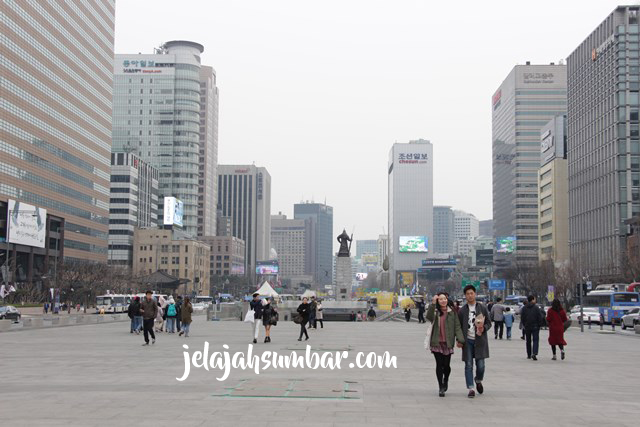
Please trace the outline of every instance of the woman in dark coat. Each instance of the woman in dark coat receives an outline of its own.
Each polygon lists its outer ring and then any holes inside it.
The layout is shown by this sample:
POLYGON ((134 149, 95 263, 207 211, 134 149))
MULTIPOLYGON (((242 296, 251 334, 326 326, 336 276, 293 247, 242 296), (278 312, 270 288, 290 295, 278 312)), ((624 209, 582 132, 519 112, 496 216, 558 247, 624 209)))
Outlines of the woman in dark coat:
POLYGON ((272 320, 275 321, 277 320, 277 312, 273 304, 273 298, 268 298, 265 300, 266 304, 262 308, 262 318, 263 324, 265 328, 265 338, 264 342, 266 343, 271 342, 270 335, 270 329, 273 324, 272 320))
POLYGON ((303 298, 302 303, 298 306, 297 311, 302 318, 300 325, 301 326, 300 335, 298 341, 301 341, 304 333, 307 341, 309 338, 305 325, 308 322, 310 310, 310 305, 307 298, 303 298))
POLYGON ((564 341, 564 324, 568 319, 565 311, 562 307, 560 302, 558 299, 554 299, 552 303, 552 307, 548 310, 546 318, 549 331, 549 335, 548 342, 551 346, 553 355, 552 360, 556 360, 556 346, 559 346, 561 353, 561 359, 564 360, 565 356, 564 346, 568 344, 564 341))

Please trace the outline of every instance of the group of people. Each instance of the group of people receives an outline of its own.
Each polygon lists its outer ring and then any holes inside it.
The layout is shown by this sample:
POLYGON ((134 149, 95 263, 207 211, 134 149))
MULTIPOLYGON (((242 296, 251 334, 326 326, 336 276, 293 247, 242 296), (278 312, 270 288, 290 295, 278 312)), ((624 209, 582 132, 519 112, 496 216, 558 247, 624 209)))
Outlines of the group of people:
POLYGON ((165 331, 169 334, 178 332, 179 336, 189 337, 190 327, 192 320, 193 307, 189 297, 185 297, 183 302, 182 296, 177 296, 177 303, 172 296, 166 300, 161 295, 158 299, 154 299, 152 291, 147 291, 142 301, 138 296, 134 297, 128 308, 128 315, 131 320, 130 333, 139 334, 142 330, 144 337, 145 345, 149 345, 149 335, 151 338, 151 344, 155 344, 155 332, 161 332, 165 331))
MULTIPOLYGON (((451 370, 450 362, 455 346, 462 350, 462 359, 465 365, 465 379, 469 398, 474 398, 477 394, 483 394, 484 390, 483 382, 485 370, 485 359, 489 358, 489 347, 488 332, 493 324, 495 339, 503 339, 503 325, 507 330, 507 339, 510 340, 513 317, 509 307, 501 306, 500 300, 489 309, 476 300, 476 288, 472 285, 467 285, 463 291, 467 304, 457 309, 447 293, 441 292, 435 295, 426 313, 426 319, 429 323, 425 346, 434 356, 436 363, 436 375, 439 387, 439 396, 444 397, 448 389, 448 383, 451 370)), ((526 347, 528 359, 537 360, 539 331, 542 324, 543 314, 537 306, 535 296, 528 296, 528 304, 521 309, 521 323, 526 336, 526 347)), ((549 341, 553 355, 552 360, 556 360, 556 346, 560 348, 561 359, 565 360, 565 347, 564 333, 567 320, 566 312, 562 308, 559 300, 555 299, 546 315, 546 322, 549 328, 549 341)))
MULTIPOLYGON (((276 307, 273 298, 269 297, 270 298, 261 299, 259 293, 253 293, 253 298, 250 302, 248 310, 253 312, 253 317, 250 316, 252 326, 253 340, 253 344, 257 343, 261 326, 264 326, 265 330, 265 336, 264 343, 271 343, 271 327, 276 325, 279 319, 279 315, 276 307)), ((245 321, 249 321, 247 317, 245 321)))
POLYGON ((302 340, 303 334, 305 337, 305 341, 309 339, 306 326, 308 323, 309 329, 313 329, 317 330, 317 323, 320 323, 321 328, 323 328, 323 308, 321 300, 316 300, 315 296, 312 296, 310 301, 305 296, 302 300, 302 303, 297 307, 298 320, 300 324, 300 332, 298 341, 302 340))

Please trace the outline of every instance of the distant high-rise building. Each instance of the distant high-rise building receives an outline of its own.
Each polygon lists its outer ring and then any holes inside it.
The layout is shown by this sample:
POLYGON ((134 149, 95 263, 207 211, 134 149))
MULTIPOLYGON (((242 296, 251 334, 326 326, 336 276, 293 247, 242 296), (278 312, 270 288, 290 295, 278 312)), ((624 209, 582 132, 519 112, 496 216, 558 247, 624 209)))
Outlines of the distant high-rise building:
POLYGON ((109 264, 129 267, 133 267, 133 249, 135 228, 156 227, 158 223, 158 171, 131 153, 111 153, 111 173, 109 229, 109 264))
POLYGON ((433 253, 440 254, 453 254, 454 232, 454 213, 450 206, 434 206, 433 211, 433 244, 432 242, 433 253))
POLYGON ((198 192, 198 236, 212 236, 216 234, 217 206, 217 181, 218 145, 218 111, 219 101, 215 70, 209 66, 203 65, 200 69, 200 132, 198 192))
POLYGON ((539 174, 539 260, 551 260, 557 263, 569 261, 568 193, 568 167, 566 155, 566 134, 566 116, 558 116, 550 121, 547 125, 542 128, 541 141, 541 166, 539 174))
POLYGON ((312 235, 312 221, 310 218, 304 219, 287 219, 286 215, 272 215, 271 220, 271 241, 272 247, 277 251, 280 271, 278 272, 283 279, 306 276, 312 275, 312 267, 315 261, 315 257, 314 248, 311 241, 312 235))
MULTIPOLYGON (((11 263, 18 272, 17 281, 31 281, 52 273, 55 260, 108 262, 108 240, 110 161, 112 134, 113 64, 115 0, 99 0, 88 2, 62 0, 53 2, 0 1, 0 21, 2 30, 0 62, 0 225, 3 241, 6 237, 8 204, 11 200, 47 210, 47 223, 43 225, 46 235, 42 246, 19 244, 10 245, 11 263)), ((29 215, 29 212, 14 210, 11 215, 29 215)))
POLYGON ((417 281, 416 272, 421 265, 421 261, 427 257, 433 238, 433 145, 427 140, 417 140, 406 143, 394 143, 389 153, 388 172, 388 210, 390 278, 390 288, 412 286, 417 281))
POLYGON ((554 116, 566 114, 567 102, 566 65, 531 65, 528 61, 525 65, 515 66, 494 94, 492 100, 493 183, 493 237, 498 238, 514 236, 516 240, 515 258, 524 261, 538 261, 538 192, 537 185, 540 162, 540 129, 554 116))
POLYGON ((256 261, 264 261, 269 259, 271 247, 270 243, 271 227, 270 215, 271 207, 271 177, 266 168, 252 165, 218 165, 218 195, 217 199, 221 209, 221 217, 230 217, 231 225, 231 235, 245 241, 247 272, 250 277, 255 277, 256 261))
POLYGON ((491 219, 489 220, 481 220, 479 223, 479 234, 480 236, 493 237, 493 220, 491 219))
POLYGON ((361 258, 365 254, 377 254, 377 240, 356 240, 355 244, 356 248, 356 257, 361 258))
POLYGON ((378 250, 377 248, 379 267, 383 267, 384 260, 388 255, 388 235, 384 234, 380 234, 377 240, 377 244, 378 250))
POLYGON ((479 236, 479 222, 477 218, 472 214, 459 210, 454 210, 454 240, 465 240, 472 239, 479 236))
POLYGON ((294 205, 294 219, 308 219, 311 221, 313 245, 315 249, 315 271, 312 272, 317 285, 328 285, 332 283, 333 267, 333 243, 335 238, 333 228, 333 207, 320 203, 305 202, 294 205))
POLYGON ((213 69, 201 65, 200 55, 205 50, 203 46, 195 42, 178 40, 164 43, 154 54, 117 54, 114 61, 113 152, 134 152, 140 158, 159 170, 160 209, 164 209, 164 196, 175 197, 183 202, 183 231, 194 236, 215 232, 215 171, 217 159, 217 91, 213 69))
POLYGON ((569 240, 571 258, 575 260, 586 274, 594 278, 611 276, 620 272, 620 257, 628 227, 624 221, 640 215, 640 133, 639 80, 640 72, 638 39, 639 25, 638 18, 640 6, 618 6, 568 57, 568 83, 569 89, 567 122, 568 146, 569 240))

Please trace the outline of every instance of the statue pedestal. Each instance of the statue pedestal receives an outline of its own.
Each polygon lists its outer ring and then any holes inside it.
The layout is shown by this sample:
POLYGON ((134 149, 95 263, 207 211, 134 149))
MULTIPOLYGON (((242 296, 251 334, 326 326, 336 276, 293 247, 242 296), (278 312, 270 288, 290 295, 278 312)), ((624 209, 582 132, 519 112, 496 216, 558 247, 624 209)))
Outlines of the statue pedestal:
POLYGON ((352 272, 351 257, 337 257, 336 266, 336 301, 351 301, 351 289, 353 274, 352 272))

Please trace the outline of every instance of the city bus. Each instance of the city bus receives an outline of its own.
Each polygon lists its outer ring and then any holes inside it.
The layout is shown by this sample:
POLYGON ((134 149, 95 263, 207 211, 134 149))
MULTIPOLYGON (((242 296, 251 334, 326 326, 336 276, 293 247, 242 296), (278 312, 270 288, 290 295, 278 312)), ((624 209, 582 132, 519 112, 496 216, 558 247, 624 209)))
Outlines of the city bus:
POLYGON ((116 294, 107 294, 103 295, 97 296, 96 301, 96 313, 104 312, 105 313, 126 313, 129 305, 132 299, 132 295, 116 294))
POLYGON ((606 323, 620 323, 622 316, 635 307, 640 307, 640 293, 634 292, 621 292, 609 290, 596 290, 588 293, 583 302, 585 307, 591 307, 598 308, 606 323))

